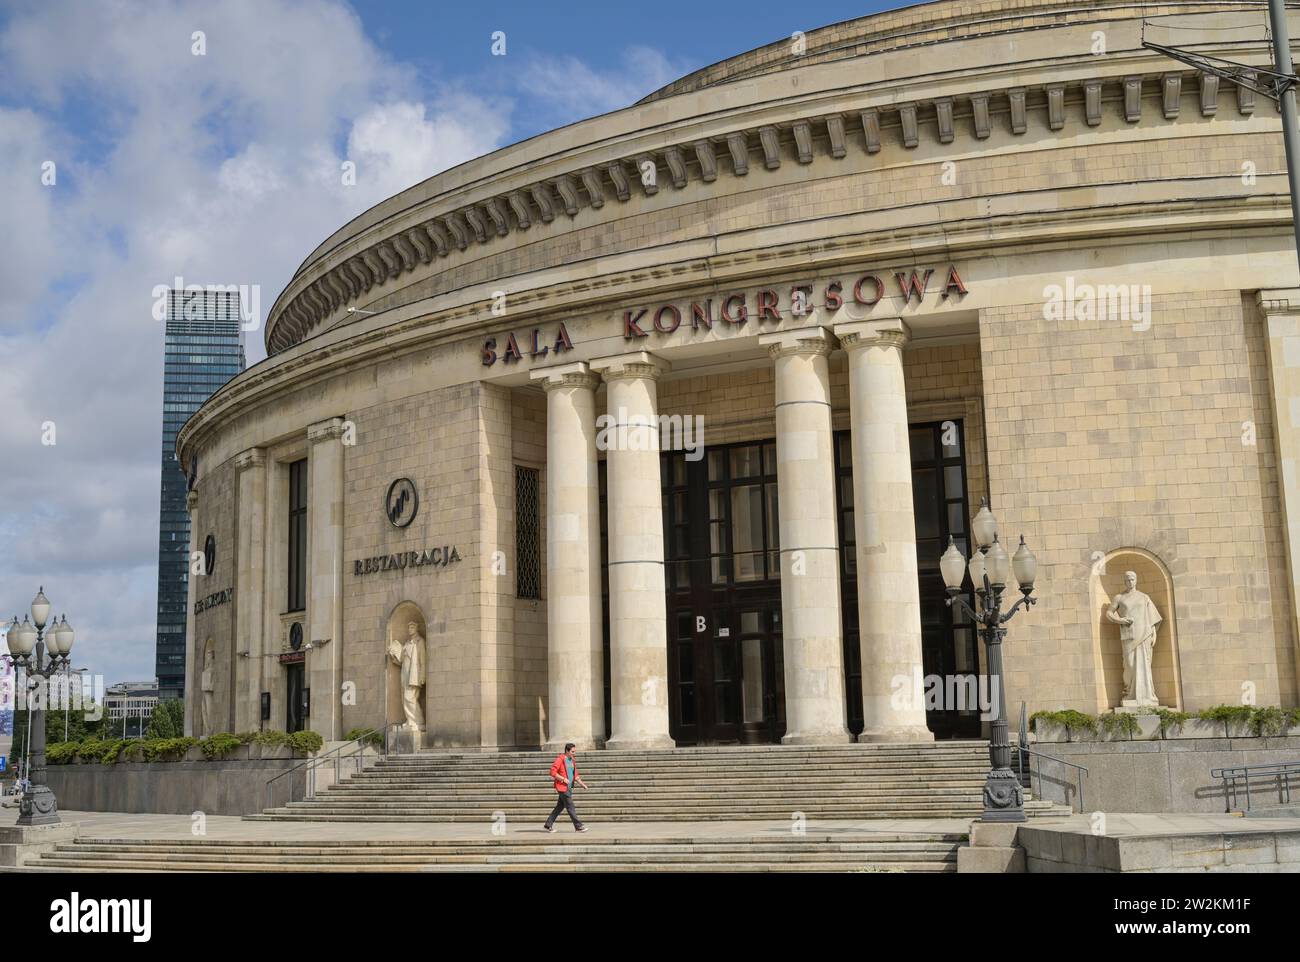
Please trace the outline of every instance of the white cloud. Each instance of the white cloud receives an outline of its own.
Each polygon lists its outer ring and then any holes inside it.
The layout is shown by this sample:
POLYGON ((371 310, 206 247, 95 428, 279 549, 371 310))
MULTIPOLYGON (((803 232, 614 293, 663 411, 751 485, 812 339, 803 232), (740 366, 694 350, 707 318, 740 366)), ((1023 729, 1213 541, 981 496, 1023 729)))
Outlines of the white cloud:
MULTIPOLYGON (((162 325, 151 317, 152 289, 180 275, 191 283, 258 284, 265 311, 308 251, 343 222, 400 189, 499 145, 509 128, 508 106, 449 92, 425 104, 409 70, 386 61, 365 36, 355 15, 342 4, 267 0, 224 4, 51 3, 14 14, 0 42, 0 78, 6 97, 28 107, 0 110, 0 188, 6 199, 0 219, 0 347, 0 442, 6 454, 0 485, 0 610, 21 615, 40 583, 79 629, 78 658, 112 680, 153 674, 162 384, 162 325), (355 188, 340 181, 344 145, 361 171, 355 188), (58 186, 40 186, 40 160, 59 161, 58 186), (206 30, 207 56, 190 55, 190 34, 206 30), (41 445, 42 425, 55 423, 57 445, 41 445)), ((249 335, 250 363, 263 355, 260 330, 249 335)))
POLYGON ((671 61, 661 52, 645 46, 632 46, 624 54, 617 70, 597 71, 573 56, 530 58, 524 68, 524 87, 537 97, 551 104, 563 117, 555 122, 566 123, 575 119, 597 115, 629 106, 648 94, 683 75, 687 69, 671 61))

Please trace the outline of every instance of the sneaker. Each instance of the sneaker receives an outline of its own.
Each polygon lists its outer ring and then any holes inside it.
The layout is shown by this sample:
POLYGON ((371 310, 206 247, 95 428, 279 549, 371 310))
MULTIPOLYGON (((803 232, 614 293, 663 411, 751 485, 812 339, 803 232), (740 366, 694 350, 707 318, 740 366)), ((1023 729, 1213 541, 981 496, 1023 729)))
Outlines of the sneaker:
POLYGON ((553 826, 548 825, 544 825, 543 828, 548 833, 554 834, 555 830, 553 826))
POLYGON ((581 833, 586 831, 587 833, 588 829, 585 825, 577 828, 576 831, 581 833))

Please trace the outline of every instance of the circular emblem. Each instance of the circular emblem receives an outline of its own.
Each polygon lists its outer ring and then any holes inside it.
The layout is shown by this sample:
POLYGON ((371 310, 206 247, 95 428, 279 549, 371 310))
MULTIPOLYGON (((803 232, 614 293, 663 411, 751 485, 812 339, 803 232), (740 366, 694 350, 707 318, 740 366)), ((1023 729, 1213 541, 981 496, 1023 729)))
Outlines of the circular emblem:
POLYGON ((390 484, 385 499, 385 512, 391 524, 398 528, 404 528, 414 520, 418 510, 418 498, 414 484, 409 478, 398 478, 390 484))
POLYGON ((205 575, 209 575, 214 571, 216 552, 216 543, 213 535, 209 534, 205 540, 204 549, 204 571, 205 575))
POLYGON ((296 651, 301 648, 303 640, 302 636, 303 632, 301 622, 294 622, 291 626, 289 634, 289 643, 292 650, 296 651))

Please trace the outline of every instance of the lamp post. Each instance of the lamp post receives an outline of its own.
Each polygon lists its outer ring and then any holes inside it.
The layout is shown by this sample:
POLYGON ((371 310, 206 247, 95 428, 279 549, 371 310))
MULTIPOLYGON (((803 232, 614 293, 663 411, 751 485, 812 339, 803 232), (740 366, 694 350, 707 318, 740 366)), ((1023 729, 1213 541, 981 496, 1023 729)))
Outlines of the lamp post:
MULTIPOLYGON (((24 668, 28 678, 29 693, 42 682, 32 682, 32 676, 46 680, 67 666, 74 639, 74 631, 63 616, 62 621, 52 623, 46 631, 51 607, 41 588, 31 606, 31 623, 25 617, 21 625, 14 617, 6 636, 7 646, 15 662, 24 668)), ((55 824, 60 822, 55 795, 44 783, 46 742, 44 699, 30 714, 29 736, 31 743, 28 765, 28 786, 21 799, 17 824, 22 826, 55 824)))
POLYGON ((977 547, 968 563, 952 539, 939 561, 947 591, 949 608, 956 604, 978 624, 986 646, 989 676, 997 691, 996 714, 991 725, 990 752, 991 769, 986 778, 981 822, 1020 822, 1026 819, 1023 807, 1023 791, 1017 775, 1010 767, 1010 748, 1003 677, 1001 642, 1007 631, 1003 626, 1022 607, 1028 608, 1038 601, 1032 595, 1037 567, 1036 559, 1021 537, 1019 546, 1010 558, 998 539, 996 519, 988 507, 986 499, 982 499, 980 509, 970 527, 977 547), (1001 608, 1004 588, 1013 574, 1023 596, 1004 612, 1001 608), (966 602, 961 593, 967 569, 979 602, 978 611, 966 602))

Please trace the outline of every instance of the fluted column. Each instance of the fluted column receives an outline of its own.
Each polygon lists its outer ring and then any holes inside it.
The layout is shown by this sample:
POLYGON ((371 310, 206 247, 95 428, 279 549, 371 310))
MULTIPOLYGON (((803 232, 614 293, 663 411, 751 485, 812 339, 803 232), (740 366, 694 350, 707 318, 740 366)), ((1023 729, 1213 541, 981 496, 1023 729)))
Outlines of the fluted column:
POLYGON ((656 381, 668 365, 648 353, 638 352, 591 363, 605 378, 607 393, 607 512, 611 679, 611 733, 608 749, 661 749, 675 746, 669 732, 667 664, 667 635, 662 500, 656 381))
POLYGON ((198 679, 196 675, 197 649, 201 642, 196 635, 196 614, 195 609, 198 587, 193 568, 193 552, 198 530, 198 493, 191 489, 186 496, 186 508, 189 515, 189 545, 186 555, 187 584, 185 688, 183 734, 187 737, 208 734, 203 732, 196 732, 196 720, 198 716, 198 679))
POLYGON ((541 381, 547 393, 547 464, 546 471, 548 674, 547 749, 561 749, 566 742, 574 742, 580 750, 598 747, 604 742, 603 657, 600 576, 598 467, 596 457, 595 389, 599 381, 584 361, 534 371, 531 378, 541 381))
POLYGON ((239 564, 236 572, 235 601, 237 608, 237 622, 235 644, 235 680, 233 687, 235 702, 235 731, 257 730, 260 722, 260 693, 262 689, 264 601, 265 593, 264 574, 266 527, 267 462, 265 448, 252 448, 236 456, 235 463, 239 478, 238 545, 239 564))
POLYGON ((342 593, 344 506, 344 419, 336 417, 310 425, 307 432, 309 452, 308 511, 308 626, 311 649, 308 654, 307 683, 310 688, 310 707, 307 727, 321 734, 327 741, 341 739, 342 627, 342 593))
POLYGON ((855 524, 864 724, 859 741, 932 741, 923 704, 895 697, 901 678, 911 692, 913 679, 922 668, 922 644, 911 461, 902 352, 909 338, 908 326, 898 318, 838 324, 834 330, 849 354, 855 524))
POLYGON ((846 727, 834 462, 828 362, 834 339, 823 327, 809 327, 760 337, 775 361, 779 528, 787 732, 782 741, 788 744, 838 743, 852 741, 846 727))

